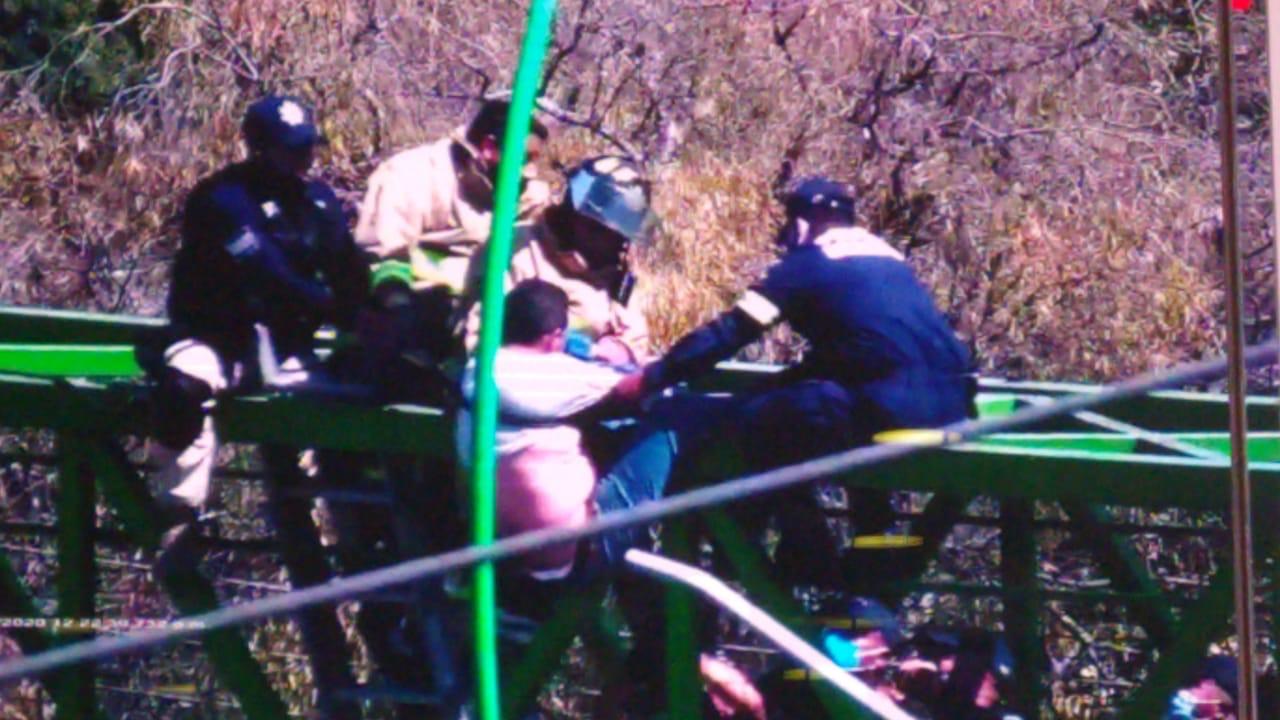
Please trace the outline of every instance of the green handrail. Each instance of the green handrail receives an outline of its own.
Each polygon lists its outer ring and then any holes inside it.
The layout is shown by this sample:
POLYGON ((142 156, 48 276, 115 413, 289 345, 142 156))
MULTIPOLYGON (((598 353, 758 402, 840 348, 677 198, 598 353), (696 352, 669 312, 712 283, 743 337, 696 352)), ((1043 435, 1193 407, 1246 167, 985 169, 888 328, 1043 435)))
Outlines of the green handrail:
POLYGON ((0 372, 47 376, 126 378, 141 377, 142 371, 137 363, 133 346, 124 344, 56 344, 7 343, 0 342, 0 372))
MULTIPOLYGON (((525 160, 525 146, 540 80, 542 62, 549 42, 555 6, 554 0, 533 0, 515 78, 496 184, 491 236, 488 248, 482 299, 481 328, 476 358, 476 389, 473 413, 473 471, 472 482, 473 542, 478 545, 492 544, 494 538, 496 509, 494 436, 496 427, 498 397, 492 375, 503 318, 504 280, 510 258, 521 175, 525 160)), ((493 564, 487 563, 476 567, 473 595, 477 709, 482 720, 497 720, 501 717, 495 601, 496 585, 493 564)))

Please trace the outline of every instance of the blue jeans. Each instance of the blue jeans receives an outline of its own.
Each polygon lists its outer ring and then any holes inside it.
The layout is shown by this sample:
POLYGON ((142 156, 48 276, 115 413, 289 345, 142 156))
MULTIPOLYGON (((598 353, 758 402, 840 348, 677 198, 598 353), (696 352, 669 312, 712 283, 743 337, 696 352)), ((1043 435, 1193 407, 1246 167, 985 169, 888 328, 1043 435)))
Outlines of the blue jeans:
MULTIPOLYGON (((676 433, 666 428, 647 433, 631 446, 601 479, 597 488, 595 503, 598 513, 603 514, 625 510, 662 497, 671 474, 677 448, 676 433)), ((628 549, 642 545, 648 533, 648 526, 634 526, 602 534, 598 539, 599 560, 605 568, 616 569, 622 565, 623 557, 628 549)))
MULTIPOLYGON (((623 510, 661 498, 666 492, 678 459, 697 454, 710 431, 716 428, 733 403, 730 399, 689 394, 658 398, 631 434, 631 441, 604 473, 598 484, 595 502, 596 510, 601 514, 623 510)), ((638 526, 603 534, 598 541, 598 560, 603 569, 618 569, 622 564, 626 549, 647 545, 648 527, 638 526)))

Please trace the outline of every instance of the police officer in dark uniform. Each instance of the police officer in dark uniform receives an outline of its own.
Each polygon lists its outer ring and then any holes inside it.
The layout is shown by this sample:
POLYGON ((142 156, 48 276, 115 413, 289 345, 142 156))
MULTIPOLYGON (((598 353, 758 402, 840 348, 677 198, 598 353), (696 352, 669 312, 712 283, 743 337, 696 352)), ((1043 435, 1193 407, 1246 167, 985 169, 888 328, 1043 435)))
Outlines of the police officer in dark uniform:
MULTIPOLYGON (((367 267, 349 232, 340 202, 325 183, 305 178, 321 136, 310 109, 295 97, 268 96, 250 105, 241 126, 250 157, 201 181, 189 196, 184 209, 181 246, 174 261, 168 303, 171 325, 164 351, 138 354, 157 382, 156 441, 151 452, 164 492, 159 501, 168 525, 156 569, 160 572, 182 571, 197 563, 195 515, 208 499, 218 440, 208 410, 218 395, 263 387, 263 374, 274 385, 306 380, 316 372, 313 350, 314 332, 326 322, 343 329, 351 327, 368 294, 367 267)), ((273 484, 268 510, 281 541, 282 556, 295 587, 324 582, 330 576, 306 499, 286 498, 280 486, 300 481, 296 450, 263 448, 273 484)), ((350 683, 345 642, 332 607, 305 611, 299 618, 323 705, 332 717, 357 717, 359 711, 332 701, 332 688, 350 683)))
MULTIPOLYGON (((627 380, 619 392, 623 397, 644 395, 713 369, 714 363, 727 358, 784 319, 810 343, 802 363, 782 373, 774 388, 749 399, 737 414, 745 459, 757 471, 872 442, 874 434, 887 429, 935 427, 963 419, 972 412, 973 381, 970 356, 900 254, 880 238, 855 225, 854 200, 843 185, 821 178, 802 181, 786 197, 786 221, 776 241, 783 253, 761 281, 751 287, 731 310, 683 338, 661 359, 627 380)), ((823 583, 835 580, 829 573, 836 567, 834 543, 809 499, 807 513, 778 511, 782 534, 777 560, 801 571, 796 580, 823 583)), ((854 516, 859 534, 882 533, 893 520, 886 492, 864 491, 854 494, 854 516)), ((781 505, 794 506, 795 493, 781 505)))

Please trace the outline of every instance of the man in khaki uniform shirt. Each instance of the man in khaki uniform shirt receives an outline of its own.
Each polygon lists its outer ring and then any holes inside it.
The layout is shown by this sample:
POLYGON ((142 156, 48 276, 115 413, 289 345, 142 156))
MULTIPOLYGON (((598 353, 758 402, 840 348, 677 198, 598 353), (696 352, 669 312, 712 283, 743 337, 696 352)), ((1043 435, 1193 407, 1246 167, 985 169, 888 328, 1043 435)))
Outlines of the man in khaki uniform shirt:
MULTIPOLYGON (((407 261, 412 278, 404 278, 416 287, 445 286, 455 293, 463 290, 469 256, 489 238, 495 178, 500 158, 500 145, 510 107, 506 101, 487 101, 465 129, 460 128, 445 138, 398 153, 381 164, 371 176, 355 231, 356 243, 383 260, 407 261)), ((528 161, 518 217, 528 220, 549 202, 550 190, 546 183, 533 178, 532 168, 548 135, 546 127, 534 120, 527 146, 528 161)))
MULTIPOLYGON (((649 207, 649 186, 634 164, 620 157, 604 156, 586 160, 568 174, 565 198, 558 204, 547 208, 538 222, 518 230, 505 283, 507 291, 525 279, 538 278, 561 287, 569 297, 569 329, 584 341, 576 350, 570 342, 571 353, 621 366, 637 364, 652 359, 642 291, 636 289, 627 264, 630 244, 647 241, 656 219, 649 207)), ((479 305, 485 261, 483 252, 472 256, 465 299, 469 313, 467 324, 467 347, 473 350, 479 327, 479 305)))

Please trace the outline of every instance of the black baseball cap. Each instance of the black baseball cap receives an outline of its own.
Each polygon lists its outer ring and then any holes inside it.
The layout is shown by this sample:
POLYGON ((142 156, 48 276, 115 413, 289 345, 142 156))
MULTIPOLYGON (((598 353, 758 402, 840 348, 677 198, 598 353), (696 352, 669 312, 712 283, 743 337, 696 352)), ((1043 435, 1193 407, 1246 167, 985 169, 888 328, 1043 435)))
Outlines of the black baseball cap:
POLYGON ((260 147, 272 145, 294 148, 306 147, 325 141, 316 123, 312 109, 300 99, 292 96, 268 95, 249 106, 244 117, 243 130, 249 143, 260 147))
POLYGON ((852 218, 854 211, 854 200, 852 192, 846 185, 823 177, 814 177, 798 180, 785 197, 785 204, 788 217, 804 217, 815 212, 832 212, 852 218))

